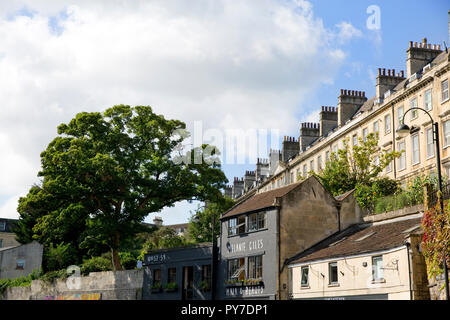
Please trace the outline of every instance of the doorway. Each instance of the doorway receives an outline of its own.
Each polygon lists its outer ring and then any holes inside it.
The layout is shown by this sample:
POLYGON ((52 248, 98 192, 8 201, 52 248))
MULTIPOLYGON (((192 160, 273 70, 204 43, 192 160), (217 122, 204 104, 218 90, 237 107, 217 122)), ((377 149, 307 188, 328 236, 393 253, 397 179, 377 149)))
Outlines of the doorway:
POLYGON ((183 284, 182 291, 182 300, 191 300, 194 298, 193 281, 194 283, 193 274, 193 266, 186 266, 184 267, 183 268, 183 273, 182 286, 183 284))

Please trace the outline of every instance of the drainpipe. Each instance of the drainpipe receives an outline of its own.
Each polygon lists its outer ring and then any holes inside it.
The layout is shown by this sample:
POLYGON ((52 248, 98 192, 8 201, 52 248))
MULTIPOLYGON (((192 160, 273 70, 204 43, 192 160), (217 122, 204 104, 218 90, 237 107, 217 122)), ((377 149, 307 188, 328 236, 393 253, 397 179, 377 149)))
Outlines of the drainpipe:
MULTIPOLYGON (((394 105, 391 106, 392 113, 391 111, 392 119, 392 138, 393 136, 392 145, 392 150, 395 151, 396 151, 396 147, 395 132, 395 118, 394 105)), ((393 162, 394 180, 396 180, 396 159, 393 159, 392 162, 393 162)))
POLYGON ((277 207, 277 245, 278 265, 278 275, 277 296, 279 297, 275 297, 279 299, 280 299, 281 295, 281 264, 280 245, 280 207, 277 207))
POLYGON ((412 288, 411 273, 410 255, 410 243, 408 242, 405 243, 407 251, 408 269, 408 274, 409 286, 410 296, 410 300, 413 300, 413 292, 412 288))
POLYGON ((337 216, 338 228, 338 232, 342 231, 341 230, 341 216, 340 214, 341 210, 341 206, 342 206, 341 202, 337 202, 336 204, 337 212, 337 216))

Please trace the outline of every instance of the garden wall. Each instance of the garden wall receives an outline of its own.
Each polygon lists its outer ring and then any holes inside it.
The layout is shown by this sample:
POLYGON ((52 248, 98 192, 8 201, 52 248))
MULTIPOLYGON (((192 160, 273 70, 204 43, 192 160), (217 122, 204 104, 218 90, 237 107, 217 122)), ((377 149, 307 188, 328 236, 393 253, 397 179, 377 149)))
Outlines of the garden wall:
POLYGON ((73 277, 65 280, 59 279, 52 283, 48 283, 41 280, 33 280, 31 286, 25 287, 18 287, 8 288, 0 297, 3 300, 142 300, 143 270, 136 270, 97 272, 90 273, 89 276, 79 277, 79 285, 76 285, 76 281, 72 281, 73 277))

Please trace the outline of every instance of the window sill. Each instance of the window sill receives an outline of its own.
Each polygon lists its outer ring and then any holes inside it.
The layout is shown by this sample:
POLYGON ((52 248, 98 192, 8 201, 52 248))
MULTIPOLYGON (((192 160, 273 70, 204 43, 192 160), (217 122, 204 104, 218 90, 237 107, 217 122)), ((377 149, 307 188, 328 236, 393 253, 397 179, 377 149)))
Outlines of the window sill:
POLYGON ((425 159, 428 160, 435 158, 434 157, 436 156, 432 155, 434 156, 430 156, 425 159))
POLYGON ((308 285, 301 285, 300 290, 303 290, 310 289, 310 286, 308 285))
POLYGON ((338 287, 341 285, 338 283, 332 283, 327 285, 329 286, 327 287, 338 287))
POLYGON ((450 99, 450 98, 446 98, 445 100, 441 101, 441 104, 443 104, 449 101, 450 99))
POLYGON ((372 280, 372 282, 370 283, 375 284, 386 283, 386 280, 384 279, 380 279, 376 280, 372 280))

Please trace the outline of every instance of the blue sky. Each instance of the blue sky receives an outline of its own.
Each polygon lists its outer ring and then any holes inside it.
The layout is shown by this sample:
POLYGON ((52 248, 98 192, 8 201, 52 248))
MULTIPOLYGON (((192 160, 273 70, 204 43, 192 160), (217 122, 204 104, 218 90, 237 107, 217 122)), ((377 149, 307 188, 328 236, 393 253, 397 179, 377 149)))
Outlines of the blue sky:
MULTIPOLYGON (((378 67, 406 71, 406 51, 410 41, 421 41, 425 36, 430 44, 440 44, 443 49, 443 40, 449 47, 448 12, 450 8, 447 1, 375 1, 353 0, 323 1, 312 1, 314 14, 322 19, 324 26, 331 29, 342 20, 351 22, 354 27, 362 31, 363 36, 354 39, 345 46, 347 56, 333 80, 332 84, 322 84, 317 90, 311 93, 302 105, 319 106, 337 106, 339 88, 364 91, 369 98, 375 95, 375 77, 371 77, 368 70, 372 69, 375 74, 378 67), (369 6, 374 4, 379 6, 381 14, 381 42, 375 42, 375 32, 366 28, 366 21, 370 15, 365 11, 369 6)), ((252 163, 248 165, 224 165, 224 171, 231 182, 234 176, 241 177, 246 170, 254 170, 255 166, 252 163)), ((291 115, 301 122, 305 121, 303 111, 300 107, 298 113, 291 115)), ((299 133, 298 130, 289 132, 291 136, 298 137, 299 133)))
MULTIPOLYGON (((70 121, 76 113, 83 111, 102 111, 115 104, 148 105, 167 117, 183 120, 191 130, 195 121, 202 121, 204 129, 216 129, 221 132, 231 128, 280 129, 280 135, 298 136, 300 122, 318 121, 320 105, 336 106, 339 88, 364 91, 368 97, 374 96, 377 67, 405 70, 408 41, 420 41, 426 36, 429 43, 449 43, 448 16, 448 1, 371 1, 241 0, 198 0, 194 2, 183 0, 123 1, 57 0, 17 0, 0 2, 0 94, 3 100, 0 121, 0 217, 18 218, 16 210, 18 197, 25 195, 32 184, 40 182, 36 176, 40 166, 40 153, 56 135, 56 127, 61 123, 70 121), (380 30, 367 30, 366 22, 370 15, 366 10, 374 4, 380 8, 380 30)), ((165 224, 184 223, 198 204, 183 203, 159 213, 149 215, 148 222, 156 215, 162 216, 165 224)), ((229 180, 242 176, 245 170, 254 170, 255 163, 241 165, 224 164, 223 168, 229 180)))

